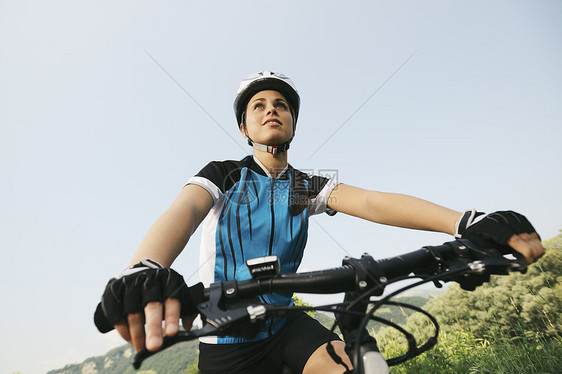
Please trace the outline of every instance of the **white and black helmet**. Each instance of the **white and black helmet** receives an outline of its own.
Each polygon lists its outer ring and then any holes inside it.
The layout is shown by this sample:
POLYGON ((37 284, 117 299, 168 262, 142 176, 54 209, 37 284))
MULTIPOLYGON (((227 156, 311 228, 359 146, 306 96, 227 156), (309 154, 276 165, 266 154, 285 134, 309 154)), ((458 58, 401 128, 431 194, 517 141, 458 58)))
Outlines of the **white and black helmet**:
POLYGON ((261 91, 268 90, 272 90, 280 92, 287 100, 293 112, 294 118, 294 123, 296 123, 299 111, 300 103, 300 98, 293 82, 285 75, 268 71, 262 71, 250 75, 241 82, 237 91, 234 103, 234 109, 238 126, 243 122, 243 116, 247 103, 253 95, 261 91))

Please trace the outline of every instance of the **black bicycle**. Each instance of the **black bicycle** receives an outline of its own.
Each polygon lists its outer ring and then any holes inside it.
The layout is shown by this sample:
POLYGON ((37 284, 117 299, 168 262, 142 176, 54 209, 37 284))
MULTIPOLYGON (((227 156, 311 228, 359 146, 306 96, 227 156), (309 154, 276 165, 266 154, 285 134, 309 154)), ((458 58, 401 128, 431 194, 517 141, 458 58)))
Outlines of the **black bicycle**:
MULTIPOLYGON (((266 318, 280 317, 292 312, 303 310, 313 310, 333 312, 336 318, 335 326, 339 327, 346 345, 346 351, 354 365, 354 369, 347 368, 328 343, 327 349, 333 359, 345 367, 348 373, 367 374, 389 373, 389 366, 399 364, 432 348, 437 342, 439 326, 435 318, 422 309, 410 304, 393 302, 389 299, 407 290, 428 282, 434 282, 438 288, 442 282, 456 281, 464 290, 472 290, 488 280, 491 274, 505 275, 512 271, 526 272, 527 266, 517 261, 505 258, 498 250, 479 248, 468 240, 460 239, 437 246, 426 246, 419 250, 383 260, 375 260, 366 253, 360 259, 345 257, 341 267, 325 270, 302 273, 278 274, 279 266, 275 255, 246 261, 253 279, 244 281, 230 281, 213 283, 205 290, 203 302, 197 306, 204 324, 202 328, 189 331, 181 331, 173 337, 165 337, 161 350, 179 342, 192 340, 204 336, 240 336, 248 332, 248 327, 266 318), (373 315, 382 305, 396 305, 424 313, 434 326, 435 332, 425 343, 418 344, 413 335, 397 324, 373 315), (336 304, 316 307, 282 306, 256 303, 256 296, 275 292, 293 292, 318 294, 345 293, 344 302, 336 304), (386 360, 379 351, 376 341, 367 331, 367 323, 372 320, 397 328, 406 338, 409 350, 403 355, 386 360), (421 280, 403 287, 375 301, 370 299, 374 296, 381 296, 386 286, 392 283, 413 278, 421 280)), ((133 365, 137 370, 146 358, 156 353, 144 349, 135 354, 133 365)))

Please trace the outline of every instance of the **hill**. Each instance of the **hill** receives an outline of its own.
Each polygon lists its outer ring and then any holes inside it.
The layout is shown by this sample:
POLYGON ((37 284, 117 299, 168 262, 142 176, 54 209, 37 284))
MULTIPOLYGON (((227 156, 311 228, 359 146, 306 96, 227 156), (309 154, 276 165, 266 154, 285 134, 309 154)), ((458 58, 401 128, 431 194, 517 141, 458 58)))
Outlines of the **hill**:
POLYGON ((179 343, 146 360, 143 364, 140 371, 135 371, 131 365, 133 357, 133 348, 128 344, 113 349, 104 355, 90 358, 79 364, 73 364, 65 366, 64 368, 50 371, 46 374, 143 374, 174 373, 183 374, 189 365, 194 362, 198 355, 198 342, 193 342, 179 343))

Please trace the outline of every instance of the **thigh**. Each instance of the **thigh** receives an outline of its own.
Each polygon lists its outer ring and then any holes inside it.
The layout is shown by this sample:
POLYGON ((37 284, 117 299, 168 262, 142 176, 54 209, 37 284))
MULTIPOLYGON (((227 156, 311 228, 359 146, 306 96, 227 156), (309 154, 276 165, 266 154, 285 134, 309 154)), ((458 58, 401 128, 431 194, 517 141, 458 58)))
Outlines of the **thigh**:
POLYGON ((340 340, 337 334, 331 332, 316 320, 302 312, 289 319, 283 339, 284 350, 283 351, 283 362, 296 374, 302 372, 308 360, 317 349, 329 341, 340 340))
POLYGON ((348 373, 353 367, 351 361, 345 351, 345 342, 337 340, 330 343, 326 343, 318 348, 310 357, 303 370, 303 374, 321 373, 323 374, 334 373, 348 373), (328 344, 331 344, 334 350, 335 355, 339 356, 341 361, 336 362, 328 352, 327 349, 328 344))

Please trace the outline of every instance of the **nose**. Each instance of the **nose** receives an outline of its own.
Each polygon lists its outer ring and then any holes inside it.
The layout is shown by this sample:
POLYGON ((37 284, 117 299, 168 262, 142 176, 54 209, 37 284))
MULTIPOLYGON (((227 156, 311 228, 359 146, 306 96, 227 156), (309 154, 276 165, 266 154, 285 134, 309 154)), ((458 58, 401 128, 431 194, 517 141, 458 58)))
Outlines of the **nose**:
POLYGON ((272 104, 268 105, 268 107, 267 114, 269 115, 273 114, 277 115, 277 113, 276 108, 274 104, 272 104))

